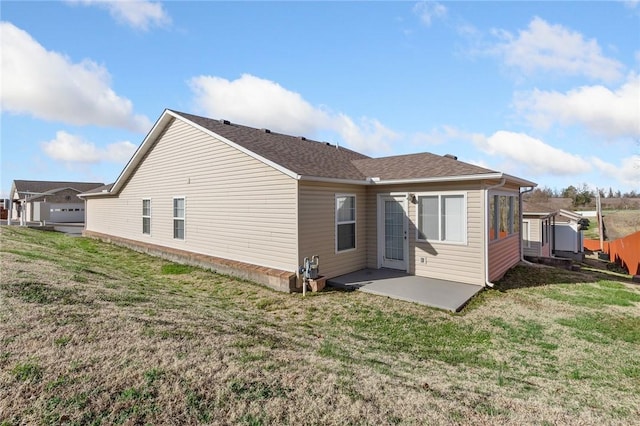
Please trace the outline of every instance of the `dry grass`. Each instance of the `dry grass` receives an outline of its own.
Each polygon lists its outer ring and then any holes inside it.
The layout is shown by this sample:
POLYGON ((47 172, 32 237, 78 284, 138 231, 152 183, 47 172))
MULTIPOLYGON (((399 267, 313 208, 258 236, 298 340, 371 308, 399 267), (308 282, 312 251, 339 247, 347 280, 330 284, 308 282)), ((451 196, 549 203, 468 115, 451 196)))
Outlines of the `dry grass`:
POLYGON ((603 212, 608 240, 614 240, 634 233, 640 230, 640 210, 617 210, 615 211, 607 211, 603 212))
POLYGON ((640 390, 640 290, 620 277, 592 272, 571 273, 548 268, 515 268, 496 289, 482 293, 459 315, 358 292, 326 292, 307 296, 283 294, 199 269, 184 267, 95 241, 24 229, 2 227, 0 301, 0 424, 378 424, 637 424, 640 417, 637 396, 640 390))

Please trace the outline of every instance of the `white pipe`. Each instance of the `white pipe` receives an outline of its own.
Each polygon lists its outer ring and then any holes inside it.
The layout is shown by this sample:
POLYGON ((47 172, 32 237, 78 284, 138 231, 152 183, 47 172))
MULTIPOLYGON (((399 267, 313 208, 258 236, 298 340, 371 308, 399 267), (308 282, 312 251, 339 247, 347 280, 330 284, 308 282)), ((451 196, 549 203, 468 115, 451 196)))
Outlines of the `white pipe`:
POLYGON ((485 249, 485 286, 492 288, 495 284, 489 280, 489 240, 490 242, 489 233, 488 215, 489 201, 489 194, 490 190, 498 188, 504 186, 506 183, 506 178, 502 178, 500 183, 489 187, 485 189, 485 202, 484 217, 485 249))

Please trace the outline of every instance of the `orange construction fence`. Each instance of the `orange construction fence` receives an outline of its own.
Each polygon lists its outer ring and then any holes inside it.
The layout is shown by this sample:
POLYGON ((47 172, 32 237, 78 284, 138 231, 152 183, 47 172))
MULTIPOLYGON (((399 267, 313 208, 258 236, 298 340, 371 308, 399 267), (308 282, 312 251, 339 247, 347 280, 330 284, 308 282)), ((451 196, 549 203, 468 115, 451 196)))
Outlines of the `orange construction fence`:
MULTIPOLYGON (((625 237, 612 241, 604 241, 603 246, 603 252, 609 254, 610 260, 619 264, 627 269, 631 275, 640 275, 640 230, 625 237)), ((584 245, 585 249, 593 251, 600 250, 600 240, 584 239, 584 245)))

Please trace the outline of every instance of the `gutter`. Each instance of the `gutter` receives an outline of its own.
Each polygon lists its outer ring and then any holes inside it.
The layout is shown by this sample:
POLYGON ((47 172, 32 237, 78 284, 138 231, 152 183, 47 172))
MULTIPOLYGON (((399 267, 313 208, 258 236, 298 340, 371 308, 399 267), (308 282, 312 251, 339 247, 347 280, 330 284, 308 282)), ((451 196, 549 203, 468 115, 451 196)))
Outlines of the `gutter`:
POLYGON ((489 233, 488 215, 489 199, 489 194, 490 190, 498 188, 504 186, 506 183, 506 179, 504 176, 499 183, 495 185, 490 186, 485 189, 485 198, 484 221, 485 225, 484 229, 485 235, 485 242, 484 246, 485 250, 485 287, 493 288, 495 284, 489 281, 489 240, 490 242, 489 233))

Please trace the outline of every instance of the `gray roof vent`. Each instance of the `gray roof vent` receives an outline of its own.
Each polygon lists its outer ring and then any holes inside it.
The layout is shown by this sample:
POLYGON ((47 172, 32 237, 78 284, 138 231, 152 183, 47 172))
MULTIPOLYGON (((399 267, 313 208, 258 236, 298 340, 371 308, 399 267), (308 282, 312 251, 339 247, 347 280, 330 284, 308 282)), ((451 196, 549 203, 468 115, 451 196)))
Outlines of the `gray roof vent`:
POLYGON ((455 160, 459 159, 458 158, 458 157, 451 154, 445 154, 444 157, 449 158, 455 160))
POLYGON ((266 128, 262 128, 261 131, 265 133, 271 133, 271 130, 266 128))
POLYGON ((302 136, 298 136, 298 139, 304 141, 308 140, 307 139, 306 137, 302 136))
POLYGON ((229 120, 221 119, 218 121, 222 124, 229 125, 231 124, 229 120))

